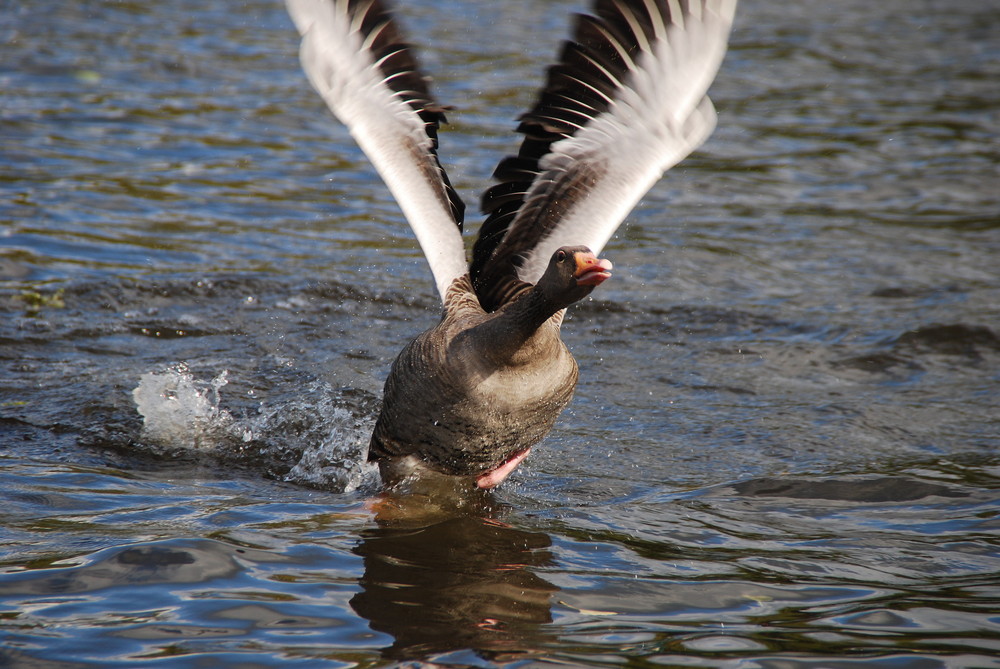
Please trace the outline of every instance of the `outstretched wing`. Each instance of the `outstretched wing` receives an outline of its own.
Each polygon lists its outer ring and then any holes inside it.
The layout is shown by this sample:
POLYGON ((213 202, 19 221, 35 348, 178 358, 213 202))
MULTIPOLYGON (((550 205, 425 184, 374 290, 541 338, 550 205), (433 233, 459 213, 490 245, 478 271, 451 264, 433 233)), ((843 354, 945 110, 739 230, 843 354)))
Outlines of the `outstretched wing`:
POLYGON ((288 10, 302 38, 300 57, 304 71, 333 113, 344 123, 388 186, 415 233, 429 263, 442 301, 451 282, 468 271, 461 233, 464 207, 437 158, 437 129, 444 120, 444 110, 429 94, 426 80, 418 70, 411 48, 403 42, 397 25, 379 0, 287 0, 288 10))
POLYGON ((511 277, 534 284, 541 276, 552 253, 560 246, 584 244, 598 254, 635 204, 663 174, 702 144, 715 127, 716 113, 706 93, 722 62, 737 0, 595 0, 594 16, 578 15, 572 40, 564 44, 559 62, 549 69, 547 82, 534 108, 522 117, 518 131, 525 135, 519 154, 502 160, 494 175, 500 182, 483 194, 482 209, 487 215, 473 251, 472 275, 485 307, 496 308, 511 277))

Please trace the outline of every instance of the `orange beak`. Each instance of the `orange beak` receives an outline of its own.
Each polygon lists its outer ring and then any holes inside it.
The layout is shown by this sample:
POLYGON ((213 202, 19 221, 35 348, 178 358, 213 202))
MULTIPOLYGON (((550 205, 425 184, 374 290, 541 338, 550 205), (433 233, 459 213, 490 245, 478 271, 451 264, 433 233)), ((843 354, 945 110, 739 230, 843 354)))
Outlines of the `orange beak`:
POLYGON ((576 277, 578 285, 588 285, 597 286, 607 279, 611 277, 612 263, 605 259, 599 259, 592 253, 579 252, 574 255, 576 266, 576 271, 574 275, 576 277))

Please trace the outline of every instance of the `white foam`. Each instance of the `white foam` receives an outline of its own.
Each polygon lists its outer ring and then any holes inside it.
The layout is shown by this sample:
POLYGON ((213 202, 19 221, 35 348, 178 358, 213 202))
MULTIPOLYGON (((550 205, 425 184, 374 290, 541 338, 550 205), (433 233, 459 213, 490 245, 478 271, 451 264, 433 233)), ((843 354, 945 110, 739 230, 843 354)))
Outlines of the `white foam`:
POLYGON ((338 403, 338 396, 327 383, 316 381, 300 389, 300 399, 274 406, 263 406, 253 425, 256 433, 264 431, 281 435, 282 446, 302 450, 298 461, 283 478, 287 481, 323 487, 334 485, 337 489, 347 492, 378 479, 377 468, 367 462, 367 448, 371 427, 367 419, 357 417, 338 403))
POLYGON ((153 447, 210 451, 219 457, 234 456, 245 462, 248 454, 260 457, 265 467, 270 455, 284 461, 288 453, 299 453, 298 462, 282 477, 287 481, 349 492, 361 486, 377 481, 377 470, 367 461, 367 443, 371 428, 368 417, 359 418, 338 403, 343 401, 327 383, 316 381, 294 389, 294 400, 269 403, 262 401, 255 415, 237 418, 220 406, 220 391, 228 382, 229 373, 224 371, 209 381, 197 379, 183 362, 161 371, 145 373, 131 394, 144 421, 143 442, 153 447))
MULTIPOLYGON (((361 434, 350 426, 344 427, 334 424, 327 440, 305 447, 298 462, 284 477, 286 481, 326 487, 333 481, 338 482, 338 488, 345 492, 350 492, 364 485, 375 483, 378 479, 378 469, 374 464, 366 462, 367 444, 367 432, 361 434)), ((349 423, 355 422, 349 413, 340 408, 338 418, 349 423)))
POLYGON ((152 372, 142 375, 139 384, 131 393, 144 422, 143 437, 161 446, 173 448, 186 448, 200 450, 211 450, 218 444, 220 435, 233 436, 235 421, 230 413, 219 407, 219 390, 228 383, 228 371, 224 371, 210 381, 196 380, 185 364, 181 363, 160 372, 152 372))

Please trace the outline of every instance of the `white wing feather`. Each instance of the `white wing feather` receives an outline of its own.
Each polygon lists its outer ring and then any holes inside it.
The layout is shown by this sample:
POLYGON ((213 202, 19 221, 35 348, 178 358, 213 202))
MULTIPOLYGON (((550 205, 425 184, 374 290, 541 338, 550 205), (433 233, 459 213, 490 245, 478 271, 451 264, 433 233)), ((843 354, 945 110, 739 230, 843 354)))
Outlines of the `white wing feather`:
POLYGON ((414 232, 429 263, 442 301, 451 282, 468 271, 461 233, 451 213, 445 188, 438 171, 431 140, 419 115, 385 83, 384 76, 366 46, 359 26, 352 21, 346 0, 287 0, 288 10, 302 38, 300 57, 303 68, 312 84, 338 119, 347 126, 355 140, 368 157, 394 196, 414 232))
POLYGON ((676 23, 655 25, 657 39, 637 57, 625 86, 619 90, 608 111, 589 121, 573 135, 554 143, 540 162, 541 170, 525 199, 526 208, 534 197, 544 197, 553 184, 580 170, 600 175, 574 203, 554 229, 524 256, 518 271, 518 278, 533 284, 540 278, 554 250, 565 245, 586 245, 598 254, 633 207, 666 170, 673 167, 701 145, 715 128, 716 113, 706 93, 723 60, 737 0, 707 0, 701 8, 693 1, 692 13, 672 12, 676 23))

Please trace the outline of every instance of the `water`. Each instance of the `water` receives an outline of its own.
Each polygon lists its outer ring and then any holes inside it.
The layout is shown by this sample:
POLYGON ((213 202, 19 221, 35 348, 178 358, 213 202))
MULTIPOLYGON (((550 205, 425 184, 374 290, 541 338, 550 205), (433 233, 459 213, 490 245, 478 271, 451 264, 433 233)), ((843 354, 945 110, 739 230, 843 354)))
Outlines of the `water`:
MULTIPOLYGON (((721 117, 710 143, 652 190, 607 249, 616 276, 571 313, 563 332, 583 372, 576 399, 555 430, 501 490, 466 499, 386 498, 361 460, 388 365, 406 340, 436 320, 437 301, 428 271, 388 193, 298 72, 295 33, 279 2, 65 3, 37 0, 0 11, 0 663, 15 667, 515 666, 1000 667, 1000 194, 1000 88, 1000 12, 982 1, 742 3, 726 63, 712 94, 721 117)), ((576 3, 407 2, 405 20, 441 100, 457 107, 442 135, 443 160, 467 202, 474 203, 500 155, 513 150, 512 120, 528 106, 576 3)))

